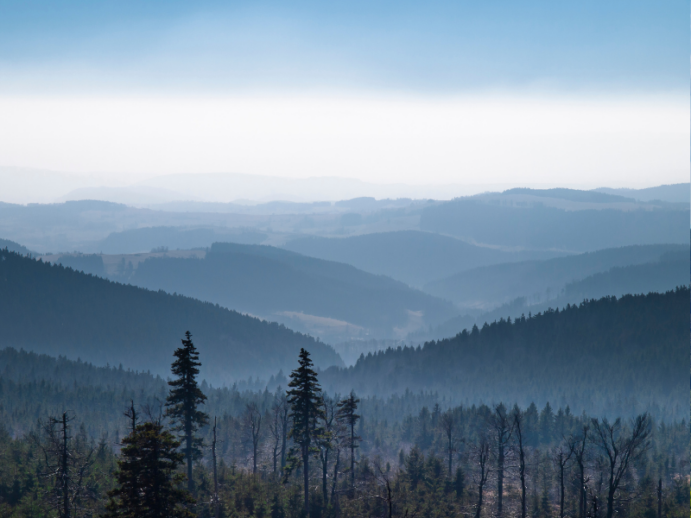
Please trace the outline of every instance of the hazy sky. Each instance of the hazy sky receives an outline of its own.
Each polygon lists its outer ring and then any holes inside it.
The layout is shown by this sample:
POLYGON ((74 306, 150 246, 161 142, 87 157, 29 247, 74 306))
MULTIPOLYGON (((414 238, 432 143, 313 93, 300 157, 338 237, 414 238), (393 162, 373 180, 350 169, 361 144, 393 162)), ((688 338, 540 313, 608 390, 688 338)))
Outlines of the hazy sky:
POLYGON ((654 2, 633 0, 558 2, 551 0, 495 1, 205 2, 112 0, 0 1, 0 165, 33 167, 134 179, 167 173, 224 171, 281 176, 344 176, 379 182, 436 183, 492 183, 637 186, 689 181, 689 14, 687 1, 654 2))

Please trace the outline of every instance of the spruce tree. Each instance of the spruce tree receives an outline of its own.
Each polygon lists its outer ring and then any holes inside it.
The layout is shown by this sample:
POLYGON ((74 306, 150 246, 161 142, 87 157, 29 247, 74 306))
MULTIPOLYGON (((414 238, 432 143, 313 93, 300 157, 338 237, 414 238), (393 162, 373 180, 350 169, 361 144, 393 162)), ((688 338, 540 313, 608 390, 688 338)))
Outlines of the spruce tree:
POLYGON ((194 516, 185 506, 194 502, 189 493, 180 487, 185 475, 176 472, 179 465, 183 460, 183 455, 177 451, 180 444, 171 433, 163 429, 162 424, 148 422, 137 426, 122 442, 123 446, 116 475, 117 487, 108 493, 109 499, 106 518, 187 518, 194 516))
POLYGON ((349 432, 345 442, 351 453, 351 496, 354 491, 355 459, 355 449, 358 448, 360 437, 355 434, 354 429, 356 424, 360 417, 356 412, 360 401, 352 390, 349 396, 338 404, 339 410, 338 409, 337 419, 348 428, 349 432))
POLYGON ((309 515, 309 456, 315 452, 313 444, 321 434, 319 420, 324 418, 321 399, 321 389, 309 354, 305 349, 301 349, 299 356, 299 367, 291 373, 289 386, 291 389, 287 393, 291 410, 292 428, 290 432, 290 437, 300 449, 302 460, 304 479, 304 503, 305 513, 309 515))
POLYGON ((201 456, 202 438, 196 436, 196 432, 209 422, 209 416, 198 409, 207 399, 198 386, 196 377, 199 373, 199 354, 191 339, 191 333, 187 331, 180 347, 173 353, 176 358, 171 367, 171 371, 177 378, 167 383, 172 387, 166 401, 166 416, 170 418, 174 425, 172 430, 179 433, 184 441, 184 453, 187 465, 188 489, 190 493, 194 493, 194 485, 192 475, 192 469, 193 461, 201 456))

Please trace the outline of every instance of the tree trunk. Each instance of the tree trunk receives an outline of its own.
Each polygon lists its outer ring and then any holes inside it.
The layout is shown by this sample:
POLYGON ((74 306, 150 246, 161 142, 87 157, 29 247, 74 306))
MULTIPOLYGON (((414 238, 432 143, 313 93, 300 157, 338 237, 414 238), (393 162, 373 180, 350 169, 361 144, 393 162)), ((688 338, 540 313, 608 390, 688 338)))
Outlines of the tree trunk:
POLYGON ((565 493, 564 486, 564 464, 562 454, 560 454, 559 464, 560 468, 560 518, 564 518, 564 498, 565 500, 564 491, 565 493))
POLYGON ((325 449, 324 454, 322 470, 322 482, 323 490, 324 506, 328 505, 328 491, 327 486, 328 464, 328 449, 325 449))
POLYGON ((309 516, 309 453, 309 446, 303 448, 303 452, 304 490, 304 503, 306 516, 309 516))
POLYGON ((63 434, 62 470, 63 508, 63 514, 64 518, 70 518, 69 491, 68 457, 68 451, 67 420, 67 414, 64 412, 62 418, 63 434))
POLYGON ((193 494, 194 487, 192 475, 192 420, 189 411, 185 421, 186 443, 186 455, 187 465, 188 487, 188 491, 193 494))
POLYGON ((501 518, 503 510, 503 489, 504 467, 504 446, 500 438, 499 445, 499 450, 497 464, 497 518, 501 518))
POLYGON ((340 459, 340 448, 338 448, 336 452, 336 459, 334 467, 334 474, 331 493, 331 501, 333 502, 337 485, 338 469, 339 469, 340 459))
POLYGON ((213 470, 214 488, 214 504, 215 518, 220 518, 220 509, 218 495, 218 487, 217 468, 216 445, 216 418, 214 418, 213 436, 212 447, 213 470))
POLYGON ((355 462, 354 449, 355 451, 354 426, 354 422, 351 421, 351 442, 350 446, 351 450, 351 497, 353 497, 355 492, 355 473, 354 468, 355 462))
POLYGON ((662 480, 660 477, 659 480, 657 494, 657 518, 662 518, 662 480))

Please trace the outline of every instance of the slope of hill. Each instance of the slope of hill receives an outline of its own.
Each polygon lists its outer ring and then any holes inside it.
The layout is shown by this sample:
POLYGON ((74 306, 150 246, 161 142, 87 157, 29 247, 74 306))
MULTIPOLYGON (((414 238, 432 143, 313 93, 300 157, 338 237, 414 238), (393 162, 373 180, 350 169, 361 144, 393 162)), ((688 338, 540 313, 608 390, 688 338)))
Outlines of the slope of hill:
POLYGON ((606 272, 612 268, 648 263, 656 263, 651 270, 651 277, 637 279, 632 276, 621 276, 613 277, 597 291, 588 290, 586 284, 578 294, 576 288, 571 288, 571 295, 576 296, 578 300, 567 300, 571 302, 608 295, 617 295, 655 291, 665 291, 688 283, 689 259, 689 245, 648 245, 606 249, 594 252, 540 261, 528 261, 517 263, 508 263, 481 267, 428 283, 424 288, 428 293, 452 301, 462 308, 492 309, 520 297, 525 297, 528 304, 536 304, 560 297, 566 285, 582 280, 591 275, 606 272), (667 258, 662 262, 658 263, 663 257, 667 258))
POLYGON ((684 203, 688 204, 690 200, 691 185, 688 183, 682 183, 678 184, 664 185, 654 187, 639 189, 628 189, 622 188, 618 189, 608 188, 599 188, 595 190, 604 193, 623 196, 643 201, 650 201, 659 200, 664 202, 677 203, 684 203))
POLYGON ((508 394, 522 406, 534 401, 539 405, 548 401, 555 405, 572 404, 572 411, 627 415, 656 405, 677 418, 688 414, 688 325, 689 289, 685 287, 668 293, 604 298, 511 321, 503 320, 458 334, 453 338, 427 343, 421 348, 399 348, 368 355, 351 368, 327 370, 321 378, 324 389, 342 391, 351 386, 359 387, 359 393, 384 395, 396 392, 427 390, 465 404, 506 400, 508 394))
POLYGON ((560 188, 557 192, 524 190, 517 192, 508 191, 500 194, 491 194, 459 199, 425 208, 420 219, 420 230, 452 235, 468 241, 500 246, 539 249, 552 249, 576 252, 583 252, 612 247, 642 244, 673 243, 688 244, 689 205, 644 203, 612 196, 610 202, 593 197, 609 197, 604 193, 589 192, 587 197, 560 188))
POLYGON ((442 322, 457 313, 451 304, 419 291, 386 277, 369 274, 348 265, 308 257, 274 247, 215 243, 203 259, 151 258, 140 264, 129 279, 130 283, 146 288, 180 293, 242 311, 290 324, 291 328, 304 329, 325 339, 347 339, 354 336, 385 338, 404 335, 412 329, 442 322))
POLYGON ((4 239, 0 239, 0 249, 6 249, 9 251, 14 252, 25 255, 32 253, 29 249, 22 245, 13 241, 4 239))
POLYGON ((10 252, 0 252, 0 347, 10 346, 55 355, 59 354, 99 364, 122 364, 126 367, 167 375, 173 351, 178 346, 185 331, 190 330, 200 351, 206 360, 202 368, 202 376, 214 384, 230 383, 235 379, 256 376, 266 378, 282 369, 286 371, 294 367, 298 351, 302 346, 314 352, 315 363, 321 367, 343 364, 331 347, 275 323, 270 323, 180 295, 171 295, 116 283, 56 265, 36 261, 10 252))
POLYGON ((282 248, 316 258, 347 263, 370 273, 386 275, 416 287, 421 287, 427 282, 483 265, 542 258, 554 257, 556 253, 544 252, 507 252, 491 248, 476 246, 451 237, 432 233, 409 230, 395 232, 375 233, 343 238, 301 237, 287 242, 282 248))

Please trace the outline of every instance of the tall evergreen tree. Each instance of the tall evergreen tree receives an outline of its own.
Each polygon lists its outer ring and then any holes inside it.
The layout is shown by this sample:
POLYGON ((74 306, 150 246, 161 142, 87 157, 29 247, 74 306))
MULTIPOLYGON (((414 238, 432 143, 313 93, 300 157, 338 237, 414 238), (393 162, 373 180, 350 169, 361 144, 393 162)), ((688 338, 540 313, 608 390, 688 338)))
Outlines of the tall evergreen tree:
POLYGON ((305 349, 301 349, 299 357, 299 367, 291 373, 288 393, 288 401, 291 407, 292 428, 290 432, 290 437, 300 449, 302 460, 304 480, 304 503, 305 513, 309 514, 309 456, 315 452, 313 445, 321 435, 320 420, 324 418, 321 397, 321 389, 309 354, 305 349))
POLYGON ((192 475, 192 467, 193 461, 201 456, 202 438, 196 436, 196 432, 209 422, 209 416, 198 409, 207 399, 198 386, 196 378, 199 373, 199 355, 191 339, 191 333, 187 331, 180 347, 173 353, 176 358, 171 367, 171 371, 177 378, 167 383, 172 387, 166 401, 166 416, 170 418, 174 424, 173 431, 177 431, 184 440, 184 453, 187 465, 188 489, 190 493, 194 493, 194 485, 192 475))
POLYGON ((176 472, 179 465, 183 460, 183 454, 176 452, 181 443, 159 423, 148 422, 137 426, 122 442, 123 446, 116 475, 117 487, 110 492, 106 518, 189 518, 194 516, 185 506, 194 502, 188 491, 180 488, 185 476, 176 472))
POLYGON ((345 442, 351 453, 351 492, 354 491, 355 483, 354 484, 355 466, 355 449, 358 448, 360 437, 355 434, 354 429, 356 424, 360 417, 356 412, 360 401, 352 390, 349 396, 338 404, 339 408, 337 416, 338 420, 348 428, 348 435, 345 442))

